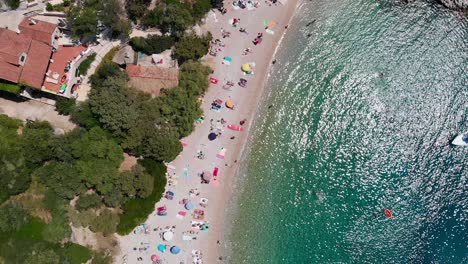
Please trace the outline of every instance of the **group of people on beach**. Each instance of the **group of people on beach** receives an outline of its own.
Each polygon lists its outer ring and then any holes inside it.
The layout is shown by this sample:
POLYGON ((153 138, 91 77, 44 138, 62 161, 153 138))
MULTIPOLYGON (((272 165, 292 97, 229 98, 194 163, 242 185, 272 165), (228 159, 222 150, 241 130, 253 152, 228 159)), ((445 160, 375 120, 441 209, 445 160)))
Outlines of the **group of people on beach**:
MULTIPOLYGON (((184 175, 180 179, 184 184, 177 185, 180 177, 176 174, 176 168, 170 168, 166 174, 168 181, 167 191, 177 193, 178 200, 174 198, 174 195, 166 197, 159 203, 168 205, 168 214, 155 214, 154 217, 168 217, 173 211, 175 207, 178 212, 176 217, 183 221, 181 225, 183 229, 179 230, 175 225, 168 225, 164 228, 158 227, 152 228, 145 224, 135 229, 134 236, 139 240, 138 244, 133 249, 133 253, 137 252, 137 262, 148 259, 144 255, 149 253, 154 245, 147 244, 148 237, 152 236, 156 236, 161 242, 160 246, 166 247, 170 247, 164 237, 165 232, 182 235, 183 243, 189 243, 190 240, 198 240, 199 236, 204 236, 210 229, 209 219, 205 220, 207 216, 208 203, 208 199, 204 198, 200 198, 202 192, 195 186, 189 184, 195 182, 190 177, 189 164, 187 164, 183 171, 184 175), (194 199, 200 200, 200 202, 193 202, 194 199), (190 207, 186 204, 193 203, 190 207), (185 216, 191 220, 186 220, 185 216), (182 199, 179 197, 186 197, 182 199)), ((217 32, 217 36, 211 43, 209 51, 209 55, 215 57, 226 49, 230 42, 224 39, 229 39, 234 33, 245 39, 245 43, 249 44, 252 43, 257 46, 263 41, 264 37, 262 32, 258 32, 256 36, 253 40, 249 36, 248 30, 239 17, 234 17, 226 24, 235 28, 232 32, 223 28, 217 32)), ((210 111, 204 113, 210 121, 209 125, 203 123, 204 117, 200 123, 203 129, 209 130, 209 133, 216 133, 217 137, 221 136, 230 116, 218 117, 217 112, 210 111)), ((209 158, 205 159, 206 155, 205 150, 199 149, 190 154, 195 162, 215 165, 215 170, 213 174, 217 173, 219 165, 209 158)), ((182 249, 182 253, 187 257, 192 256, 191 263, 196 264, 203 264, 203 253, 199 250, 186 251, 182 249)), ((238 127, 240 131, 245 128, 248 119, 237 116, 237 120, 229 120, 229 123, 238 127)), ((251 55, 254 51, 255 47, 244 47, 239 47, 238 53, 239 57, 251 55)), ((259 6, 258 2, 252 1, 236 1, 237 6, 259 6)), ((240 77, 239 85, 239 89, 243 89, 250 88, 246 86, 248 77, 240 77)), ((234 162, 220 161, 223 168, 231 167, 230 163, 238 165, 237 158, 234 162)), ((226 137, 227 141, 234 142, 239 138, 233 134, 226 137)), ((233 87, 236 83, 228 80, 221 88, 228 86, 233 87)), ((211 182, 205 185, 197 185, 202 190, 211 186, 211 182)), ((229 11, 223 7, 218 10, 224 15, 229 11)), ((220 255, 216 260, 223 262, 226 258, 220 255)), ((239 77, 229 76, 233 80, 237 80, 239 77)), ((223 144, 228 144, 222 137, 223 144)), ((233 107, 227 107, 233 110, 238 110, 233 107)), ((275 4, 276 0, 269 1, 275 4)), ((166 208, 166 205, 157 205, 166 208)), ((225 90, 231 92, 230 88, 225 90)), ((200 184, 197 180, 195 184, 200 184)), ((217 244, 220 245, 219 239, 217 244)))

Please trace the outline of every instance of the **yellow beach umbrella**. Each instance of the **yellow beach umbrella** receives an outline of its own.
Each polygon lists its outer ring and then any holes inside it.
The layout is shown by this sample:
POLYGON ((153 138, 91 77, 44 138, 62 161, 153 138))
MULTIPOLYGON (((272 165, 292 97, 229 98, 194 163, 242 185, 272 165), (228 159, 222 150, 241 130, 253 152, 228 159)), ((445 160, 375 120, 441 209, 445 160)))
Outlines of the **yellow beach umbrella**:
POLYGON ((233 108, 234 106, 234 102, 231 100, 227 100, 225 104, 227 108, 228 107, 229 108, 233 108))
POLYGON ((251 71, 251 67, 250 66, 248 63, 246 63, 242 65, 242 69, 244 72, 248 72, 251 71))

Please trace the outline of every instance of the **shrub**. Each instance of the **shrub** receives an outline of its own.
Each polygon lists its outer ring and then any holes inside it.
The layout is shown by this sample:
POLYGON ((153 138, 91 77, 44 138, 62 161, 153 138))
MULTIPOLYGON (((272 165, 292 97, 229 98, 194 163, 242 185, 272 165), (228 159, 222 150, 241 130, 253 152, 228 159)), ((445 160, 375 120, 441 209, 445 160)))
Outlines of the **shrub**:
POLYGON ((80 196, 76 203, 75 207, 80 211, 85 210, 90 208, 94 208, 98 207, 102 205, 102 199, 98 194, 94 193, 90 194, 85 194, 80 196))
POLYGON ((14 94, 18 95, 19 94, 21 93, 23 89, 20 85, 0 80, 0 90, 14 94))
POLYGON ((81 245, 72 243, 66 243, 64 247, 61 251, 63 252, 63 254, 68 261, 67 263, 74 264, 79 264, 86 263, 92 256, 92 251, 87 248, 81 245))
POLYGON ((85 103, 81 103, 76 106, 71 114, 71 120, 75 123, 89 130, 90 129, 94 127, 98 127, 99 126, 99 122, 93 114, 90 109, 88 102, 83 102, 85 103))
POLYGON ((138 163, 143 166, 148 173, 154 178, 154 186, 151 195, 146 198, 135 198, 128 201, 122 206, 123 212, 120 216, 120 221, 117 227, 117 234, 124 235, 130 233, 134 228, 146 220, 149 214, 154 210, 154 206, 162 197, 167 182, 165 174, 166 170, 165 166, 161 163, 148 159, 139 160, 138 163))
POLYGON ((52 4, 48 2, 46 5, 46 11, 50 11, 49 12, 54 10, 54 8, 52 4))
POLYGON ((70 6, 71 2, 70 0, 64 0, 63 2, 63 6, 66 7, 70 6))
POLYGON ((20 4, 20 0, 6 0, 5 2, 10 8, 14 10, 18 8, 20 4))
POLYGON ((76 105, 76 100, 72 98, 69 99, 69 98, 59 96, 56 101, 55 108, 55 109, 59 114, 64 115, 68 115, 73 112, 76 105))
POLYGON ((94 53, 90 55, 84 60, 82 62, 79 66, 78 69, 80 74, 82 75, 86 75, 92 63, 95 59, 96 55, 96 53, 94 53))

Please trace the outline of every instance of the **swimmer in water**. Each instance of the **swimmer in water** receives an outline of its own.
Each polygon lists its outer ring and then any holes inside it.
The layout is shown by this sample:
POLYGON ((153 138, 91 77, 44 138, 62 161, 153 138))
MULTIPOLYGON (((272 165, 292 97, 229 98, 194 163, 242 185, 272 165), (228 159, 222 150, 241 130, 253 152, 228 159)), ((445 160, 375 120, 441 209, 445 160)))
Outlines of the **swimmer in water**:
POLYGON ((306 24, 307 28, 308 27, 316 22, 315 18, 314 20, 306 24))

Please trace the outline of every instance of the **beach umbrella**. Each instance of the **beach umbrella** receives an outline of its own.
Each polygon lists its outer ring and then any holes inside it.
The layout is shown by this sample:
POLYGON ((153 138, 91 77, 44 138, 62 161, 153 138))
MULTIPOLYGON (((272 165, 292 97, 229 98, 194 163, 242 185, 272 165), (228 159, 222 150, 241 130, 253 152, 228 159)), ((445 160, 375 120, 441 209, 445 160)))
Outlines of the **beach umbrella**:
POLYGON ((159 251, 164 253, 166 249, 166 245, 162 244, 159 244, 157 248, 158 248, 159 251))
POLYGON ((206 171, 204 171, 203 174, 203 180, 204 180, 209 182, 212 178, 212 174, 210 172, 206 171))
POLYGON ((194 207, 193 203, 190 201, 185 204, 185 209, 190 210, 192 210, 194 207))
POLYGON ((242 70, 245 72, 250 72, 251 71, 251 67, 250 66, 248 63, 246 63, 242 65, 242 70))
POLYGON ((214 133, 210 133, 208 136, 208 139, 211 141, 215 140, 217 137, 218 136, 214 133))
POLYGON ((167 232, 164 232, 163 237, 163 239, 167 241, 171 241, 172 240, 174 235, 173 232, 169 231, 165 231, 167 232))
POLYGON ((225 104, 226 106, 227 107, 232 109, 234 106, 234 102, 231 100, 227 100, 225 104))
POLYGON ((154 263, 155 262, 160 260, 160 257, 157 255, 153 254, 151 257, 151 259, 154 263))
POLYGON ((181 249, 179 247, 175 246, 174 246, 172 247, 171 247, 170 251, 172 254, 176 254, 180 253, 181 249))

